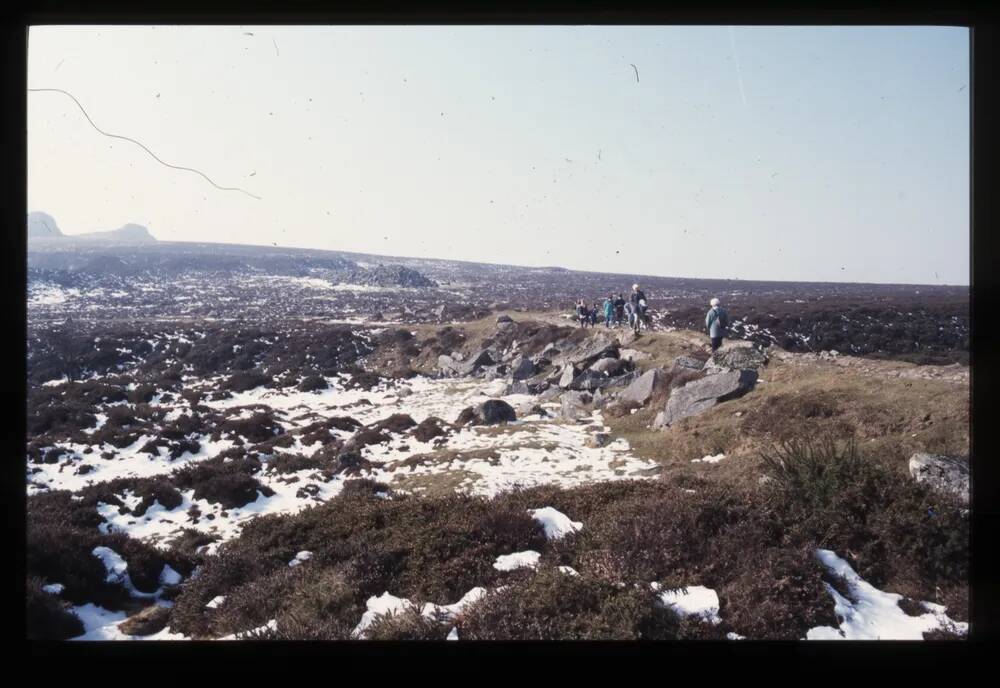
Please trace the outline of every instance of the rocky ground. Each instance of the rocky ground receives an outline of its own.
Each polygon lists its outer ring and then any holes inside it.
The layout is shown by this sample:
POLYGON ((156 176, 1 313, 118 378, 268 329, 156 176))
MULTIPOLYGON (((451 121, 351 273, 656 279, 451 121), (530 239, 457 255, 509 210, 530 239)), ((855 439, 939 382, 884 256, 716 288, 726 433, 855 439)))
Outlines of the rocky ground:
MULTIPOLYGON (((833 355, 809 356, 733 341, 712 357, 699 333, 661 326, 641 334, 573 327, 560 312, 507 311, 448 325, 417 319, 408 324, 336 323, 300 316, 231 323, 173 311, 124 324, 118 319, 61 317, 36 300, 30 335, 27 463, 29 636, 100 639, 231 638, 372 639, 962 637, 967 617, 968 514, 960 475, 968 445, 968 370, 833 355), (918 452, 947 456, 945 461, 910 460, 918 452)), ((277 290, 293 310, 302 293, 277 290)))

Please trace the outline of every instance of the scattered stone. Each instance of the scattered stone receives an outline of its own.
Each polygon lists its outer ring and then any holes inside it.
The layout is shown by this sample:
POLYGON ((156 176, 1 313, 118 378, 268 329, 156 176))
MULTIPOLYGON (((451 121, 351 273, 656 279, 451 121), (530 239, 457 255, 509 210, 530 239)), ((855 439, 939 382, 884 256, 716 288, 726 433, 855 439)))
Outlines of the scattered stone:
POLYGON ((705 362, 690 356, 679 356, 673 360, 672 367, 675 369, 688 369, 696 371, 701 371, 705 366, 705 362))
POLYGON ((522 380, 513 382, 508 385, 507 386, 505 394, 510 395, 518 394, 527 395, 532 393, 529 388, 528 384, 522 380))
POLYGON ((598 389, 609 381, 609 377, 606 374, 587 369, 574 378, 569 386, 570 390, 578 390, 593 391, 598 389))
POLYGON ((514 381, 525 380, 534 376, 538 371, 537 366, 530 359, 519 355, 512 360, 510 368, 512 377, 514 381))
POLYGON ((717 350, 713 355, 711 359, 704 365, 703 370, 711 374, 734 370, 757 370, 768 362, 768 356, 766 352, 752 345, 739 345, 717 350))
POLYGON ((118 629, 127 635, 136 636, 147 636, 158 632, 164 629, 169 621, 170 609, 164 606, 155 605, 147 608, 137 614, 126 619, 118 624, 118 629))
POLYGON ((954 495, 967 505, 969 501, 969 462, 968 457, 959 457, 921 453, 916 453, 909 460, 909 470, 911 475, 918 483, 925 483, 933 489, 954 495))
POLYGON ((576 367, 571 364, 567 364, 563 369, 558 381, 558 386, 565 389, 570 387, 574 380, 579 374, 579 372, 576 367))
POLYGON ((639 378, 634 381, 619 395, 619 399, 623 401, 631 401, 641 405, 645 405, 655 393, 666 386, 669 382, 664 372, 661 369, 655 368, 644 372, 639 378))
POLYGON ((550 383, 544 380, 527 382, 527 387, 530 394, 537 395, 543 393, 551 387, 550 383))
POLYGON ((507 402, 497 399, 491 399, 480 404, 474 408, 472 420, 469 424, 476 425, 494 425, 508 422, 512 422, 517 419, 515 410, 507 402))
POLYGON ((498 325, 507 324, 513 324, 514 321, 509 315, 503 314, 497 317, 496 322, 498 325))
POLYGON ((612 377, 620 374, 626 372, 627 362, 621 359, 609 358, 601 358, 591 365, 589 370, 596 372, 605 374, 612 377))
POLYGON ((757 379, 757 372, 753 370, 730 370, 693 381, 673 391, 663 412, 655 418, 653 428, 661 428, 670 425, 683 418, 699 414, 713 407, 720 402, 741 396, 753 388, 757 379))

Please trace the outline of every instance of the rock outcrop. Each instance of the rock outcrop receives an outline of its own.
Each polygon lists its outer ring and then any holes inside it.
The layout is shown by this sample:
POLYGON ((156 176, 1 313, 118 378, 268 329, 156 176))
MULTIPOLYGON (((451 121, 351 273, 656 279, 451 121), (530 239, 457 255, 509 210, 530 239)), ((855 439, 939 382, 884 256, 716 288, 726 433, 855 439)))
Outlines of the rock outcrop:
POLYGON ((916 453, 909 459, 909 470, 911 475, 917 482, 924 483, 937 491, 954 495, 967 505, 969 501, 969 462, 968 457, 955 457, 925 453, 916 453))
POLYGON ((655 393, 667 385, 669 381, 664 373, 661 369, 651 369, 642 374, 639 378, 634 381, 619 395, 619 399, 623 401, 632 401, 644 406, 655 393))
POLYGON ((761 349, 752 345, 737 345, 717 350, 709 361, 704 365, 703 370, 710 374, 733 370, 757 370, 768 362, 768 354, 761 349))
POLYGON ((753 388, 757 379, 757 372, 753 370, 729 370, 690 382, 684 386, 673 390, 664 410, 654 419, 653 428, 662 428, 670 425, 683 418, 696 415, 708 410, 723 401, 741 396, 753 388))

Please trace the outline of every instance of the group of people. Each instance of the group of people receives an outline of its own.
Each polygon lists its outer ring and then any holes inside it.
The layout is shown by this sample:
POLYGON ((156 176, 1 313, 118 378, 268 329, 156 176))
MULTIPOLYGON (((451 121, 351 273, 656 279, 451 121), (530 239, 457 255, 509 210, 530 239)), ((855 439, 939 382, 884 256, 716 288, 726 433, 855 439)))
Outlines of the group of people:
POLYGON ((612 293, 608 295, 601 307, 596 301, 589 308, 583 298, 576 303, 576 317, 582 327, 596 326, 602 314, 607 328, 623 326, 627 323, 630 328, 637 333, 643 328, 649 328, 650 322, 646 297, 638 284, 634 284, 629 299, 625 299, 621 292, 616 298, 612 293))
MULTIPOLYGON (((645 295, 638 284, 633 284, 631 296, 627 301, 620 292, 616 299, 613 294, 609 294, 600 310, 597 302, 593 303, 592 307, 588 307, 584 299, 580 299, 576 305, 576 316, 582 327, 596 326, 601 312, 607 328, 622 326, 626 323, 636 334, 643 328, 648 329, 651 324, 645 295)), ((729 324, 728 312, 722 307, 718 298, 711 298, 710 309, 706 316, 705 326, 710 338, 712 352, 716 351, 721 345, 729 324)))

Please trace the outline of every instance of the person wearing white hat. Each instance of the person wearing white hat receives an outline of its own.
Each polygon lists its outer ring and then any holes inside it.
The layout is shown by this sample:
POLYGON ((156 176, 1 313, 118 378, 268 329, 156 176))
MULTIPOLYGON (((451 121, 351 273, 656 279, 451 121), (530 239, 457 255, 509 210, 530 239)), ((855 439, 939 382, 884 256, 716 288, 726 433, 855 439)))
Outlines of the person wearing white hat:
POLYGON ((713 353, 720 347, 728 325, 728 313, 721 306, 718 298, 713 298, 709 301, 711 307, 706 316, 706 328, 709 332, 711 343, 711 349, 713 353))
POLYGON ((639 284, 632 284, 632 293, 630 297, 630 302, 632 306, 632 310, 635 316, 631 321, 632 328, 635 333, 638 333, 642 325, 646 319, 646 296, 640 288, 639 284))

